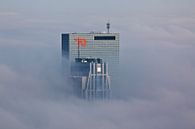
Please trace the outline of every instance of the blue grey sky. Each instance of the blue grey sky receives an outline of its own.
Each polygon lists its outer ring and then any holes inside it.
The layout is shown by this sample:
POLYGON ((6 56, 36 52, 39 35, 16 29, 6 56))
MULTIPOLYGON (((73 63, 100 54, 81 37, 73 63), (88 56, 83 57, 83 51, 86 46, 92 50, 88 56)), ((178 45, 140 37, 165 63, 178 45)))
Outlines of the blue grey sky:
POLYGON ((57 33, 63 32, 88 31, 105 31, 105 23, 109 20, 113 26, 112 26, 111 30, 113 31, 135 35, 137 32, 143 34, 146 32, 152 35, 154 34, 152 33, 165 35, 167 39, 169 31, 176 31, 173 33, 177 33, 176 37, 180 37, 179 35, 183 30, 185 34, 187 33, 185 29, 190 29, 190 31, 194 31, 192 25, 194 21, 194 14, 195 12, 193 8, 195 4, 194 0, 146 0, 148 1, 140 0, 124 0, 120 1, 114 0, 95 1, 87 0, 73 0, 69 1, 65 0, 58 0, 54 1, 40 0, 29 1, 21 0, 13 1, 15 0, 2 0, 0 6, 1 29, 7 31, 11 30, 12 33, 17 33, 17 35, 29 33, 28 36, 37 33, 41 33, 46 31, 51 34, 53 31, 53 35, 57 33), (17 32, 13 31, 17 29, 17 32))
POLYGON ((0 0, 0 128, 5 129, 84 129, 92 128, 97 129, 195 129, 195 93, 194 95, 195 87, 195 25, 195 0, 189 0, 95 0, 35 0, 31 1, 23 0, 0 0), (108 20, 111 22, 111 32, 120 32, 120 45, 121 85, 117 87, 113 87, 113 99, 111 103, 91 104, 82 101, 74 97, 70 84, 61 73, 61 32, 88 32, 93 31, 102 32, 106 31, 105 25, 108 20))

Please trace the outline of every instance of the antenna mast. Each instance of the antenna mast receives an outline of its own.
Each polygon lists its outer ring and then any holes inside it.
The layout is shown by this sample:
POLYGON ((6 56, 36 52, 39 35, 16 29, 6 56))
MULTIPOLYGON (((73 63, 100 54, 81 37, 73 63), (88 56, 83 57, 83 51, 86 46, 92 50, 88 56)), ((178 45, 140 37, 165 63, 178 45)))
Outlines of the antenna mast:
POLYGON ((110 33, 109 28, 110 30, 110 25, 109 21, 106 25, 107 31, 107 33, 110 33))

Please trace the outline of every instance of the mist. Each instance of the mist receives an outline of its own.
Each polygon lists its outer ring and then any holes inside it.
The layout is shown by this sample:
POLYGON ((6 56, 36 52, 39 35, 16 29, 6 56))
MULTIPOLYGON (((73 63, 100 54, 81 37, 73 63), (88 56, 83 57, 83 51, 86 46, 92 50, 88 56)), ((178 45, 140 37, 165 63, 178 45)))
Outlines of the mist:
POLYGON ((38 4, 34 2, 27 3, 22 0, 22 4, 17 4, 10 0, 1 2, 3 6, 0 10, 0 106, 0 129, 91 129, 165 129, 195 129, 195 105, 194 101, 195 81, 195 44, 195 31, 194 2, 190 0, 185 1, 181 0, 172 0, 163 2, 150 0, 149 2, 139 1, 135 2, 131 1, 115 2, 112 7, 108 7, 111 11, 107 11, 107 7, 100 8, 100 3, 94 4, 90 2, 81 6, 73 1, 63 5, 55 2, 48 2, 45 7, 45 0, 38 4), (61 50, 61 32, 85 32, 96 31, 101 32, 105 31, 105 24, 109 16, 111 23, 111 32, 120 32, 120 61, 119 86, 112 85, 112 98, 110 102, 91 103, 78 98, 75 94, 68 79, 64 76, 66 67, 62 65, 61 50), (89 8, 93 8, 92 12, 88 12, 89 8), (118 9, 117 4, 124 8, 118 9), (54 6, 53 10, 49 9, 54 6))

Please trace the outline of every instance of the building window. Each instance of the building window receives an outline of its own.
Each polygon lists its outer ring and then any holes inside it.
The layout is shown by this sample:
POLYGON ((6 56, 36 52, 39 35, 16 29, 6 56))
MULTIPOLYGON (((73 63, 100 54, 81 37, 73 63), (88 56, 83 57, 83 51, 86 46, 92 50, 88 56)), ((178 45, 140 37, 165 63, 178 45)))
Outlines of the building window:
POLYGON ((94 36, 94 40, 115 40, 116 39, 115 36, 94 36))

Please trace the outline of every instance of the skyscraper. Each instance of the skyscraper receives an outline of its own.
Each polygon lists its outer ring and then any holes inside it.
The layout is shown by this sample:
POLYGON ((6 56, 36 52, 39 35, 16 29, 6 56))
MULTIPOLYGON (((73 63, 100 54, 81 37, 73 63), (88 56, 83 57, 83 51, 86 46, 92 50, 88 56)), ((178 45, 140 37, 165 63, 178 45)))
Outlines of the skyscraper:
POLYGON ((93 100, 100 99, 104 100, 110 98, 111 92, 111 85, 116 84, 117 80, 118 71, 119 63, 119 33, 110 33, 109 28, 110 30, 110 23, 107 23, 107 33, 97 33, 93 32, 89 33, 62 33, 62 56, 70 63, 66 68, 70 69, 70 74, 73 81, 75 85, 74 86, 78 94, 84 98, 88 100, 93 100))

